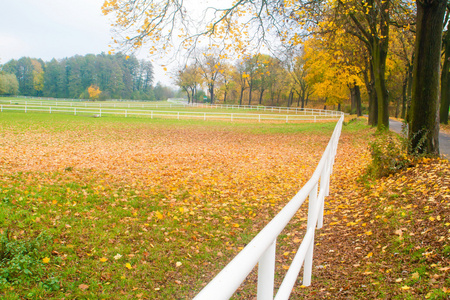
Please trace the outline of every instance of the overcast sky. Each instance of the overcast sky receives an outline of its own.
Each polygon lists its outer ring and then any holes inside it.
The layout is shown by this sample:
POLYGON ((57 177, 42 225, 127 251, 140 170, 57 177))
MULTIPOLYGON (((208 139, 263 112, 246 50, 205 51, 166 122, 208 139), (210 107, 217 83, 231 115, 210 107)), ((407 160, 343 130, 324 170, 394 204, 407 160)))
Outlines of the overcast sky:
MULTIPOLYGON (((0 9, 0 65, 12 59, 18 59, 24 56, 43 59, 45 61, 49 61, 53 58, 59 59, 72 56, 77 54, 84 55, 89 53, 98 54, 109 51, 108 46, 112 36, 110 22, 101 12, 102 0, 1 0, 0 9)), ((155 76, 154 85, 159 81, 165 85, 173 85, 172 81, 160 65, 153 61, 155 76)), ((152 60, 142 52, 138 57, 152 60)))

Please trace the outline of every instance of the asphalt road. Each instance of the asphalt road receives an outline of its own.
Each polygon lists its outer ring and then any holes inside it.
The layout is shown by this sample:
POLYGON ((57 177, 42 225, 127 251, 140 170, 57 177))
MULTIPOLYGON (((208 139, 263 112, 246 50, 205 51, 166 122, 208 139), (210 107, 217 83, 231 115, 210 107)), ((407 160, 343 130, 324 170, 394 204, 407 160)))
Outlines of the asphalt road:
MULTIPOLYGON (((445 158, 450 160, 450 136, 444 133, 440 132, 439 135, 439 144, 440 152, 441 156, 444 156, 445 158)), ((390 119, 389 122, 389 129, 393 131, 400 134, 402 133, 402 127, 403 123, 400 122, 395 120, 390 119)))

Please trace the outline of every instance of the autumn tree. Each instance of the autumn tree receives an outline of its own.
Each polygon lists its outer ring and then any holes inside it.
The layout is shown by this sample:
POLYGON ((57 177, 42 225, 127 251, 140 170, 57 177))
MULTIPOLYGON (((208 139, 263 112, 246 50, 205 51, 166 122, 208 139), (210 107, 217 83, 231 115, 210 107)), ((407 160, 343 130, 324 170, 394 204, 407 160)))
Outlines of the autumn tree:
POLYGON ((400 96, 397 100, 395 114, 396 117, 400 116, 401 118, 406 119, 407 106, 410 106, 412 89, 412 75, 414 52, 414 40, 415 36, 408 26, 405 28, 394 28, 390 44, 390 58, 392 61, 393 67, 389 72, 391 73, 389 77, 390 90, 395 92, 396 89, 401 85, 400 96))
POLYGON ((417 20, 416 31, 415 54, 413 70, 412 96, 410 113, 411 117, 409 123, 409 134, 411 141, 411 149, 419 153, 439 155, 439 125, 438 116, 440 74, 441 50, 444 18, 447 2, 446 0, 417 0, 417 20))
POLYGON ((19 88, 19 84, 15 75, 13 74, 8 74, 1 72, 0 73, 0 95, 16 95, 18 92, 19 88))
POLYGON ((95 100, 93 101, 97 100, 102 92, 99 88, 99 87, 93 84, 88 88, 88 91, 90 99, 95 100))
POLYGON ((246 69, 243 61, 239 59, 236 63, 235 67, 235 71, 232 76, 234 81, 235 82, 236 82, 239 89, 239 105, 242 105, 243 98, 244 92, 249 86, 248 85, 248 79, 249 75, 246 73, 246 69))
POLYGON ((197 97, 197 90, 198 86, 202 81, 201 77, 201 73, 199 69, 196 64, 191 64, 193 65, 185 66, 184 68, 177 71, 175 82, 177 86, 181 87, 186 93, 188 98, 188 103, 194 103, 194 101, 197 97))
POLYGON ((361 110, 360 87, 364 84, 361 77, 362 71, 361 61, 357 58, 358 49, 352 44, 345 44, 342 39, 337 47, 330 47, 328 39, 316 38, 311 37, 304 45, 305 47, 303 58, 305 61, 305 67, 308 71, 305 77, 306 81, 310 84, 313 89, 316 96, 327 99, 327 105, 340 105, 350 97, 354 104, 355 111, 361 110))
POLYGON ((216 84, 218 80, 222 73, 222 66, 224 63, 224 56, 220 52, 214 51, 209 52, 205 52, 200 55, 197 59, 197 63, 199 67, 199 71, 200 71, 203 78, 203 81, 206 85, 210 96, 211 104, 214 104, 214 99, 215 101, 214 95, 216 84))
POLYGON ((219 86, 220 84, 219 92, 223 97, 223 102, 226 103, 228 98, 226 98, 236 90, 237 83, 233 80, 233 75, 236 71, 234 66, 228 63, 223 63, 220 72, 221 72, 220 81, 219 86))

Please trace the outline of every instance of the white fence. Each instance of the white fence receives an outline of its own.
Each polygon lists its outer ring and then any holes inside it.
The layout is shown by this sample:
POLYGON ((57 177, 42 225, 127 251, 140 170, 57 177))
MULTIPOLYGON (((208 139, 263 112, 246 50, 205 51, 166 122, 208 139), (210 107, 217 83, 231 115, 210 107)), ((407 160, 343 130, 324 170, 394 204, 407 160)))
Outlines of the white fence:
MULTIPOLYGON (((43 100, 35 99, 33 100, 4 100, 4 102, 9 102, 10 105, 29 106, 43 106, 47 107, 51 106, 66 107, 102 108, 124 108, 135 109, 139 108, 143 109, 178 108, 183 107, 207 109, 238 110, 260 111, 270 113, 279 113, 311 115, 332 115, 337 118, 340 118, 341 112, 330 110, 293 107, 282 107, 255 105, 220 104, 212 104, 194 103, 188 104, 184 102, 159 102, 155 103, 149 102, 142 103, 116 102, 85 102, 75 101, 71 102, 62 100, 43 100)), ((6 107, 7 104, 2 104, 6 107)))
MULTIPOLYGON (((232 121, 242 119, 240 120, 276 121, 287 122, 330 120, 337 119, 341 116, 342 112, 311 109, 298 110, 298 109, 264 107, 247 107, 247 109, 255 110, 250 113, 230 112, 217 112, 171 111, 153 110, 145 109, 144 104, 140 105, 124 104, 126 108, 115 108, 114 103, 109 103, 110 106, 103 104, 95 103, 100 106, 92 106, 93 103, 71 103, 69 107, 67 102, 61 103, 56 102, 54 106, 45 106, 43 101, 42 105, 33 103, 31 104, 0 104, 0 112, 7 111, 37 112, 78 114, 89 114, 99 116, 113 115, 126 117, 135 116, 140 116, 154 118, 174 118, 179 119, 184 118, 210 120, 208 119, 223 120, 228 120, 232 121), (288 114, 280 114, 284 112, 288 114)), ((227 109, 244 108, 237 106, 221 107, 217 108, 227 109)), ((209 105, 207 106, 195 106, 197 107, 210 109, 216 107, 209 105)), ((157 106, 153 108, 161 108, 161 105, 172 105, 170 104, 160 104, 160 107, 157 106)))
POLYGON ((255 237, 194 299, 196 300, 229 299, 258 263, 258 275, 257 300, 264 300, 273 299, 276 243, 278 236, 307 198, 309 199, 307 229, 306 233, 277 293, 275 299, 288 299, 296 282, 300 270, 303 264, 303 286, 309 286, 311 282, 315 229, 323 226, 324 198, 329 195, 329 189, 330 177, 344 118, 343 114, 341 115, 326 149, 312 177, 293 198, 255 237))

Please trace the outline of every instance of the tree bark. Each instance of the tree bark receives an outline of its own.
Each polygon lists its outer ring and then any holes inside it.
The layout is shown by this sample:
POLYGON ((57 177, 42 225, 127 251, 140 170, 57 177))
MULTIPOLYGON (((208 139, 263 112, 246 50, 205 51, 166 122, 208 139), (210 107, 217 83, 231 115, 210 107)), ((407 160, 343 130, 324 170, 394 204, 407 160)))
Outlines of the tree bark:
POLYGON ((262 103, 263 94, 265 90, 266 89, 261 89, 260 91, 259 104, 260 106, 262 103))
POLYGON ((377 126, 378 116, 378 112, 377 95, 374 86, 373 78, 374 78, 372 65, 370 63, 366 63, 366 68, 363 74, 366 87, 368 94, 369 102, 369 106, 368 111, 369 109, 368 120, 368 125, 375 126, 377 126))
POLYGON ((355 85, 355 94, 356 110, 357 117, 362 116, 362 107, 361 94, 359 85, 355 85))
POLYGON ((353 114, 356 112, 356 99, 355 90, 356 86, 354 85, 349 84, 348 86, 350 90, 350 100, 351 106, 350 113, 353 114))
POLYGON ((211 104, 214 104, 214 85, 213 83, 209 83, 208 86, 211 100, 211 104))
POLYGON ((374 42, 373 45, 372 60, 371 60, 373 68, 374 76, 374 81, 377 98, 378 115, 377 120, 377 130, 389 130, 389 100, 385 77, 386 64, 387 52, 388 51, 387 42, 374 42))
POLYGON ((252 97, 253 82, 254 81, 250 80, 249 85, 249 99, 248 103, 249 107, 251 105, 252 97))
POLYGON ((448 124, 449 115, 450 97, 450 35, 448 29, 444 35, 443 41, 444 59, 441 76, 441 82, 440 117, 440 123, 444 124, 448 124))
POLYGON ((440 63, 444 14, 445 14, 447 0, 417 0, 417 20, 415 50, 416 57, 414 61, 411 109, 411 117, 409 129, 409 135, 411 142, 411 151, 422 154, 426 154, 439 155, 439 117, 438 113, 439 99, 440 63))
POLYGON ((240 107, 242 104, 243 95, 244 91, 244 88, 241 88, 240 95, 239 103, 240 107))

